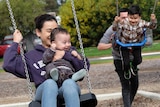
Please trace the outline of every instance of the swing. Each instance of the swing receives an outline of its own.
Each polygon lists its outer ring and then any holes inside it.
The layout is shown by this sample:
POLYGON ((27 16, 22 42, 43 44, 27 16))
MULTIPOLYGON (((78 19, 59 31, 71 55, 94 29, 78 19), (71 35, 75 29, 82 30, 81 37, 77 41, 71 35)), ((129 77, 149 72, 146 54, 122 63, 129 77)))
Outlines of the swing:
MULTIPOLYGON (((91 88, 91 84, 89 78, 89 72, 87 68, 88 68, 87 65, 86 59, 83 47, 83 45, 80 32, 78 23, 75 9, 74 5, 74 1, 72 0, 71 1, 72 9, 74 17, 75 24, 76 26, 77 34, 78 32, 78 37, 80 45, 82 55, 84 60, 84 64, 85 64, 84 66, 87 71, 87 76, 86 74, 87 79, 89 92, 84 94, 80 95, 80 107, 96 107, 97 103, 97 99, 94 93, 91 92, 92 86, 91 88)), ((19 46, 20 44, 20 54, 21 54, 24 65, 24 67, 26 75, 28 86, 29 91, 30 95, 31 102, 29 103, 29 107, 41 107, 41 103, 37 101, 33 101, 34 96, 31 83, 30 80, 28 69, 26 63, 25 57, 24 55, 24 51, 22 47, 22 45, 20 42, 19 46)), ((6 2, 8 9, 10 15, 14 30, 18 29, 17 28, 14 17, 10 4, 9 0, 6 0, 6 2)), ((65 107, 65 104, 64 99, 59 99, 59 97, 57 103, 58 107, 65 107)))
POLYGON ((139 46, 143 46, 146 42, 147 41, 146 38, 146 29, 145 27, 143 32, 144 38, 141 42, 137 43, 122 43, 118 38, 118 37, 117 35, 116 43, 121 46, 124 47, 128 47, 139 46))
MULTIPOLYGON (((143 32, 144 37, 142 41, 138 43, 122 43, 119 39, 117 35, 116 42, 117 44, 123 47, 127 47, 140 46, 144 46, 147 41, 146 36, 146 27, 145 29, 144 27, 143 32)), ((159 0, 155 0, 154 6, 153 8, 152 15, 155 11, 156 5, 158 1, 159 0)), ((118 8, 118 0, 116 0, 117 16, 118 16, 119 11, 118 8)))
MULTIPOLYGON (((118 31, 114 34, 116 35, 115 38, 116 44, 117 44, 121 47, 127 47, 125 48, 130 47, 139 47, 144 46, 147 41, 146 33, 147 29, 145 28, 143 28, 143 36, 144 34, 143 39, 141 42, 135 43, 122 43, 119 39, 119 35, 117 35, 115 34, 119 31, 117 30, 118 31)), ((132 63, 133 57, 131 54, 132 58, 130 58, 130 70, 128 72, 124 72, 124 78, 126 79, 130 79, 131 77, 131 72, 132 74, 132 75, 136 76, 136 75, 133 70, 132 67, 132 63), (127 74, 128 76, 129 77, 126 76, 127 74)), ((159 1, 157 0, 155 0, 155 1, 153 9, 152 14, 154 14, 157 2, 159 1)), ((117 12, 117 16, 119 16, 118 4, 118 0, 116 0, 116 6, 117 12)), ((121 57, 122 62, 123 60, 123 58, 121 57)), ((121 50, 120 53, 121 55, 121 50)), ((124 66, 123 64, 122 66, 124 66)))

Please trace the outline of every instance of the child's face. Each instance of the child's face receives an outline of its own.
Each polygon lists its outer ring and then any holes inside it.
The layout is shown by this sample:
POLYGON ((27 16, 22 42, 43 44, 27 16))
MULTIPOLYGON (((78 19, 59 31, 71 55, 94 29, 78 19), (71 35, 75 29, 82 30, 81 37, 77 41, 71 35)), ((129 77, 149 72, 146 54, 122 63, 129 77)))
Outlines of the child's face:
POLYGON ((64 50, 65 51, 70 49, 71 45, 70 39, 70 35, 68 34, 62 33, 60 33, 56 35, 54 43, 56 44, 56 49, 60 50, 64 50))
POLYGON ((130 25, 134 26, 138 24, 141 18, 139 15, 140 14, 135 14, 133 15, 128 15, 128 17, 130 25))

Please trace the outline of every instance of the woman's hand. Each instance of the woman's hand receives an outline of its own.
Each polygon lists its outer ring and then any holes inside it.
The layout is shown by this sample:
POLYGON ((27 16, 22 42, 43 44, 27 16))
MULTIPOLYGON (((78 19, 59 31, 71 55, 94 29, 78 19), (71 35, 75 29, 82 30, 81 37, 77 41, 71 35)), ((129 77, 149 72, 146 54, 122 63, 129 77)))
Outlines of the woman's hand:
POLYGON ((20 43, 22 41, 23 37, 21 33, 17 28, 13 34, 13 42, 20 43))

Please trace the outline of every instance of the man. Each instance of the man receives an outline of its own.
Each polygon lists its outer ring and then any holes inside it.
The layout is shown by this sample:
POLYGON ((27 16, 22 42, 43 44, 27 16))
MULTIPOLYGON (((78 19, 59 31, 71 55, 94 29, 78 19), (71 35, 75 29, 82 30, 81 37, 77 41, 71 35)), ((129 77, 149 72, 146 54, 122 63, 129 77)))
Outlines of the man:
MULTIPOLYGON (((106 31, 103 36, 100 40, 100 41, 97 47, 99 51, 100 50, 103 50, 107 49, 112 48, 112 54, 114 62, 115 67, 115 71, 116 71, 119 77, 121 83, 122 89, 122 95, 123 99, 124 107, 131 107, 131 105, 136 94, 138 89, 139 84, 138 77, 138 72, 137 75, 135 75, 131 74, 131 78, 130 79, 126 79, 124 76, 123 62, 119 49, 119 45, 118 47, 115 41, 115 33, 112 29, 112 24, 106 31)), ((123 8, 119 10, 119 15, 121 19, 121 21, 128 16, 128 10, 127 8, 123 8)), ((152 43, 152 39, 150 39, 150 35, 146 35, 147 37, 147 45, 153 44, 152 43)))

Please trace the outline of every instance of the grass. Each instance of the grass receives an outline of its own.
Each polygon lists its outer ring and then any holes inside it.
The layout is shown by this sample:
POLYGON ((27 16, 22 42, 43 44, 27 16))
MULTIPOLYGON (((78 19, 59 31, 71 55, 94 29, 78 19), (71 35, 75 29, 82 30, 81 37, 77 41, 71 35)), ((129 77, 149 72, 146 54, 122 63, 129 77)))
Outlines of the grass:
POLYGON ((3 72, 5 71, 2 69, 0 69, 0 73, 3 72))
MULTIPOLYGON (((95 47, 88 47, 90 48, 85 48, 84 50, 86 57, 91 58, 98 57, 107 56, 111 56, 112 54, 111 49, 105 50, 99 50, 95 47)), ((151 52, 155 52, 160 51, 160 42, 159 44, 160 41, 155 41, 151 46, 147 46, 143 48, 142 52, 144 53, 151 52)))
POLYGON ((107 56, 111 56, 111 49, 105 50, 99 50, 95 47, 88 47, 90 48, 85 48, 84 50, 86 57, 91 58, 98 57, 107 56))
MULTIPOLYGON (((87 47, 89 48, 84 48, 85 56, 88 58, 104 57, 108 56, 112 56, 112 53, 111 49, 106 50, 102 50, 100 51, 96 48, 98 47, 87 47)), ((142 53, 152 52, 156 52, 160 51, 160 41, 154 41, 154 43, 150 46, 144 47, 142 51, 142 53)), ((110 60, 102 60, 90 61, 91 64, 96 64, 109 63, 113 62, 111 58, 110 60)), ((156 55, 152 56, 145 56, 144 55, 143 60, 148 59, 155 59, 160 58, 160 55, 156 55)), ((0 62, 4 61, 3 60, 3 58, 0 58, 0 62)), ((3 70, 0 70, 0 72, 3 72, 3 70)))
MULTIPOLYGON (((86 48, 84 49, 86 57, 89 58, 103 57, 106 56, 104 57, 108 56, 112 56, 112 52, 111 49, 105 50, 100 50, 100 51, 95 47, 88 47, 90 48, 86 48)), ((142 49, 142 53, 156 52, 160 51, 160 41, 155 41, 151 46, 147 46, 142 49)), ((113 62, 111 58, 110 60, 95 60, 97 61, 93 60, 95 61, 90 61, 91 64, 96 64, 109 63, 113 62)), ((143 60, 150 59, 155 59, 160 58, 160 57, 159 55, 156 55, 152 56, 143 56, 143 60)))

